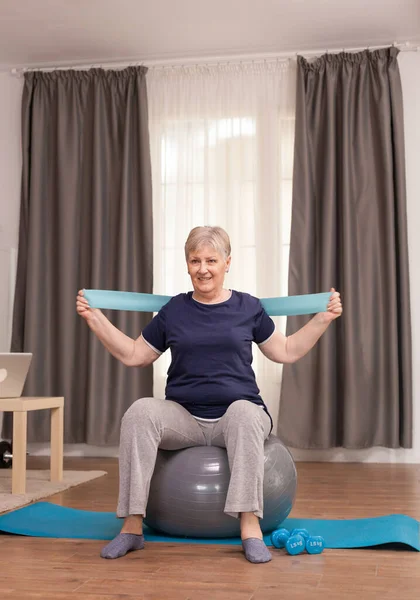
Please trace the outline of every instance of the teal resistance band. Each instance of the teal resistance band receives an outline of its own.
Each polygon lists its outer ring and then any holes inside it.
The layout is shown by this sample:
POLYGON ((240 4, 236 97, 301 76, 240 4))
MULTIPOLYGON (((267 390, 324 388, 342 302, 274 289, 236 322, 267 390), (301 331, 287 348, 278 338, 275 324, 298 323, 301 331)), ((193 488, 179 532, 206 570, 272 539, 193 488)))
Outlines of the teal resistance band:
MULTIPOLYGON (((92 308, 148 312, 158 312, 171 298, 171 296, 166 296, 142 293, 104 290, 100 290, 84 289, 84 295, 92 308)), ((331 294, 331 292, 323 293, 261 299, 261 302, 267 313, 271 316, 289 316, 296 315, 313 314, 326 311, 331 294)))

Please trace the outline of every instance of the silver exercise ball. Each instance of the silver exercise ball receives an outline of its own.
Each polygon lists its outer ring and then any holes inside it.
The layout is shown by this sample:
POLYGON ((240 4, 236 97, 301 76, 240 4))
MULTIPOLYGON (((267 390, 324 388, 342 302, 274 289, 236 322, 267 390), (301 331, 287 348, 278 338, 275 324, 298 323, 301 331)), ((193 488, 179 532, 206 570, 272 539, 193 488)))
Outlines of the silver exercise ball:
MULTIPOLYGON (((159 450, 154 473, 151 483, 145 521, 150 528, 166 534, 180 537, 213 538, 236 537, 240 535, 240 521, 223 513, 230 476, 226 449, 213 446, 203 446, 174 451, 159 450)), ((277 528, 288 516, 292 508, 296 494, 297 476, 295 465, 290 452, 277 437, 271 435, 265 443, 264 483, 263 487, 264 503, 264 516, 260 523, 263 533, 270 532, 277 528)))

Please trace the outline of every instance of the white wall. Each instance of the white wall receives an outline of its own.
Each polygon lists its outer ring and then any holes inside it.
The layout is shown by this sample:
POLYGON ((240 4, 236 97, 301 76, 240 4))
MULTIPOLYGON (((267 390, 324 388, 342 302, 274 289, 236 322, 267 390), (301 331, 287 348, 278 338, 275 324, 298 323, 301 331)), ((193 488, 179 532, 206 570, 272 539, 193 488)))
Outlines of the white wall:
MULTIPOLYGON (((420 257, 420 204, 418 200, 420 196, 420 180, 418 176, 418 155, 420 148, 420 115, 416 107, 420 105, 420 53, 405 52, 399 55, 399 60, 404 98, 407 178, 408 229, 410 264, 412 321, 414 417, 414 448, 409 450, 374 449, 363 451, 335 450, 321 451, 305 451, 297 450, 293 452, 296 460, 320 460, 357 462, 361 461, 378 462, 420 462, 420 311, 416 311, 416 301, 420 296, 420 271, 416 257, 420 257)), ((14 78, 7 73, 0 73, 0 249, 8 252, 0 252, 0 351, 7 351, 9 347, 10 317, 10 304, 13 282, 7 272, 10 262, 14 260, 13 250, 17 248, 20 193, 20 171, 21 167, 20 146, 20 105, 23 80, 14 78), (2 260, 2 254, 9 256, 2 260)), ((116 448, 102 449, 79 446, 66 447, 66 454, 80 455, 82 453, 92 456, 115 455, 116 448)), ((28 450, 41 454, 45 452, 45 448, 35 444, 28 450)))
POLYGON ((0 73, 0 351, 9 351, 12 302, 14 287, 15 261, 17 252, 20 197, 21 156, 20 131, 20 109, 23 80, 11 77, 8 73, 0 73))
MULTIPOLYGON (((11 323, 18 239, 18 233, 20 198, 21 155, 20 132, 20 108, 23 85, 23 79, 12 78, 8 73, 0 73, 0 352, 7 352, 10 348, 11 323)), ((2 424, 2 413, 0 413, 0 431, 2 424)))

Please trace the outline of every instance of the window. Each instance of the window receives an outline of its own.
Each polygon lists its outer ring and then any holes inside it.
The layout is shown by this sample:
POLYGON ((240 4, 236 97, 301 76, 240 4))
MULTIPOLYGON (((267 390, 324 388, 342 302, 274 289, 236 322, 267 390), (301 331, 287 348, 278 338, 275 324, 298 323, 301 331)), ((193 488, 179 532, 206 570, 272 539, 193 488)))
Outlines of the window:
MULTIPOLYGON (((192 289, 184 258, 184 244, 189 231, 197 225, 221 225, 230 235, 232 247, 232 266, 226 280, 227 287, 247 292, 260 298, 287 295, 294 129, 295 71, 287 64, 218 67, 196 67, 152 73, 148 79, 150 118, 149 128, 150 134, 153 178, 154 226, 154 293, 172 295, 192 289)), ((262 395, 276 422, 282 367, 270 362, 255 348, 253 365, 262 395)), ((169 352, 155 363, 155 395, 163 398, 167 370, 170 360, 169 352)), ((277 327, 284 331, 286 318, 274 317, 277 327)))

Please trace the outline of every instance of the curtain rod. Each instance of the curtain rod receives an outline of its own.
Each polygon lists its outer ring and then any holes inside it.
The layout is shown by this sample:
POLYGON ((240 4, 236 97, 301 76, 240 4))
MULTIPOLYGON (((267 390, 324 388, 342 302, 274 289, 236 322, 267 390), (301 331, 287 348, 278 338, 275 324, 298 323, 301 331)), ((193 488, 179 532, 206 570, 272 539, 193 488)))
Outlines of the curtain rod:
POLYGON ((22 77, 25 72, 38 71, 52 71, 62 69, 73 69, 108 68, 125 68, 129 66, 144 66, 152 70, 190 66, 216 66, 222 64, 254 63, 272 61, 285 62, 298 56, 313 57, 328 53, 334 54, 342 52, 348 52, 352 53, 367 50, 371 51, 392 46, 397 47, 401 52, 412 51, 419 51, 419 45, 407 41, 403 43, 395 42, 378 46, 346 47, 309 50, 299 52, 294 51, 279 53, 265 53, 236 55, 210 56, 201 58, 186 58, 158 60, 121 59, 117 61, 111 61, 72 63, 40 64, 39 66, 6 68, 0 69, 0 71, 8 71, 12 76, 22 77))

